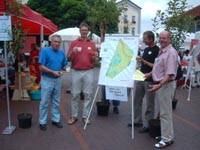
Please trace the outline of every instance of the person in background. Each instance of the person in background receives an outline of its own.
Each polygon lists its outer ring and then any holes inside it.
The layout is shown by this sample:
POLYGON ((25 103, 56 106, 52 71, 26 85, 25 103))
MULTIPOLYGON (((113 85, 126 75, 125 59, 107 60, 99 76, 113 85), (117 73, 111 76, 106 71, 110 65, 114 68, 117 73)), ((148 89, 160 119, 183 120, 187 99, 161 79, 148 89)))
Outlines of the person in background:
POLYGON ((37 83, 35 82, 37 78, 38 73, 39 75, 40 73, 37 72, 36 67, 35 63, 36 65, 35 59, 30 59, 29 69, 30 75, 30 79, 33 83, 37 83))
POLYGON ((38 60, 40 51, 38 50, 40 49, 38 49, 36 44, 32 43, 31 46, 30 56, 30 60, 33 60, 34 58, 35 64, 35 69, 37 73, 36 76, 37 77, 35 81, 38 85, 40 82, 41 77, 39 65, 38 60))
POLYGON ((118 100, 113 100, 112 103, 114 107, 113 108, 113 112, 117 114, 119 114, 119 111, 118 106, 120 105, 120 101, 118 100))
MULTIPOLYGON (((71 61, 72 86, 71 95, 72 96, 71 101, 71 117, 68 121, 68 124, 71 125, 77 122, 78 118, 78 108, 80 96, 81 91, 83 91, 84 99, 83 103, 83 107, 82 118, 84 123, 86 123, 86 118, 88 117, 91 104, 92 96, 94 81, 94 74, 93 70, 94 66, 94 62, 98 59, 98 52, 97 54, 95 43, 92 41, 87 37, 89 30, 89 26, 85 23, 81 23, 80 26, 80 31, 81 37, 72 42, 69 48, 67 55, 68 60, 71 61)), ((90 123, 89 119, 88 121, 88 125, 90 123)))
POLYGON ((15 63, 15 56, 12 50, 13 49, 9 49, 7 57, 8 57, 8 64, 12 64, 11 65, 15 63))
POLYGON ((194 62, 195 66, 194 67, 194 71, 195 77, 192 82, 192 87, 196 87, 199 88, 200 86, 200 51, 198 55, 197 53, 197 56, 194 57, 194 62))
MULTIPOLYGON (((155 97, 155 93, 153 92, 148 92, 149 86, 153 84, 153 80, 152 78, 148 78, 143 81, 136 81, 135 84, 134 104, 134 114, 135 114, 134 118, 134 122, 135 126, 139 126, 143 125, 143 126, 139 131, 139 133, 145 133, 149 132, 149 126, 148 122, 149 120, 154 118, 154 109, 155 103, 154 105, 155 97), (143 121, 142 120, 142 107, 144 96, 146 99, 146 106, 145 115, 143 121)), ((147 46, 144 50, 142 57, 138 57, 137 60, 140 62, 141 66, 140 71, 145 74, 151 72, 152 70, 155 59, 157 56, 159 51, 159 47, 154 43, 155 37, 153 32, 151 31, 147 31, 143 33, 143 41, 147 46)))
POLYGON ((40 54, 39 58, 39 62, 41 73, 41 99, 39 109, 40 110, 39 115, 39 125, 40 129, 44 131, 47 129, 46 125, 47 121, 48 109, 50 99, 52 102, 51 107, 51 111, 52 117, 51 115, 52 125, 53 125, 59 128, 62 128, 63 126, 61 122, 61 117, 59 108, 61 95, 62 80, 61 77, 63 75, 63 71, 61 70, 66 70, 67 62, 66 56, 63 50, 59 49, 59 48, 61 44, 61 36, 59 35, 53 35, 51 38, 51 45, 52 46, 43 48, 40 54))
POLYGON ((144 75, 148 78, 152 75, 154 80, 155 84, 151 85, 149 91, 154 92, 152 91, 156 91, 157 98, 159 101, 159 110, 160 114, 159 117, 161 124, 161 137, 156 137, 156 138, 159 142, 154 146, 157 148, 163 148, 171 145, 174 141, 173 121, 172 120, 172 101, 174 97, 175 87, 175 79, 177 71, 178 65, 178 54, 176 50, 172 47, 171 42, 171 35, 169 31, 162 31, 159 36, 159 41, 161 48, 160 48, 158 56, 155 61, 152 72, 144 75))
POLYGON ((186 50, 184 53, 182 60, 189 61, 191 56, 189 54, 189 50, 186 50))
POLYGON ((24 58, 25 62, 25 67, 28 68, 29 64, 30 53, 23 53, 24 58))
MULTIPOLYGON (((120 101, 118 100, 112 100, 113 110, 113 111, 115 114, 119 114, 119 110, 118 106, 120 105, 120 101)), ((127 88, 127 94, 129 97, 130 92, 130 88, 127 88)), ((104 91, 104 93, 105 93, 105 92, 104 91)))
POLYGON ((191 69, 193 72, 195 77, 193 78, 192 83, 192 87, 193 87, 197 86, 199 89, 200 85, 200 50, 199 52, 200 48, 200 42, 198 42, 197 45, 196 45, 191 48, 190 54, 192 57, 192 58, 194 65, 192 69, 191 69))

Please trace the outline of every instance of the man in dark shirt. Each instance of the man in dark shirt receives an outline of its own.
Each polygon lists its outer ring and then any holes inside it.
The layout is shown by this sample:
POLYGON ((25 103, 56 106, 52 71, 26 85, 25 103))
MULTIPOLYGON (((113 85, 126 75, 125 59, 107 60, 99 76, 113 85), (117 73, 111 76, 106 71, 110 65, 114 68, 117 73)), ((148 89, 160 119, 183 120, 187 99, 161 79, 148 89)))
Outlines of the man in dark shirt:
MULTIPOLYGON (((145 133, 149 131, 149 128, 148 121, 154 117, 154 105, 155 93, 153 92, 148 92, 149 86, 153 84, 153 79, 151 78, 147 78, 149 79, 145 79, 145 81, 136 81, 135 84, 134 104, 134 124, 135 126, 144 124, 143 125, 142 129, 138 132, 143 133, 145 133), (142 104, 144 96, 146 96, 146 105, 145 116, 142 122, 142 104)), ((153 64, 155 59, 157 56, 159 51, 159 47, 154 43, 154 38, 155 40, 154 33, 151 31, 147 31, 143 33, 143 41, 147 46, 144 50, 142 57, 137 57, 137 60, 141 63, 141 67, 140 71, 145 74, 146 73, 148 73, 152 71, 153 64)))

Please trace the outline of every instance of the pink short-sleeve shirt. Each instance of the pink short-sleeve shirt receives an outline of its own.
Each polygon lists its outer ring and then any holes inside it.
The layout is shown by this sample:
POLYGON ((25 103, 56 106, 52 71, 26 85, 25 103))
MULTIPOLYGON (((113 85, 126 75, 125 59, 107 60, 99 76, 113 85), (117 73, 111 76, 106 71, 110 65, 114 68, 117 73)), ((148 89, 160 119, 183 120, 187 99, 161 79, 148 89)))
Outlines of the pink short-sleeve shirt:
POLYGON ((152 72, 153 79, 155 82, 159 82, 163 80, 166 75, 173 75, 172 78, 172 80, 174 80, 176 76, 178 64, 178 55, 177 51, 173 48, 171 44, 169 45, 163 49, 160 49, 158 56, 155 60, 152 72))

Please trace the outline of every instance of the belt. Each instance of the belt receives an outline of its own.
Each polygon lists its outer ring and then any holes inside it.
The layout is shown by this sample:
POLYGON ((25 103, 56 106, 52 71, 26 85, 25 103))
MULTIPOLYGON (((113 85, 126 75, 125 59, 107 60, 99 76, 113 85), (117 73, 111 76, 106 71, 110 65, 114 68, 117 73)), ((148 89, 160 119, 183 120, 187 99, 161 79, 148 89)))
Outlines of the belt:
MULTIPOLYGON (((161 82, 159 81, 154 81, 154 84, 159 84, 161 82)), ((168 83, 176 80, 169 80, 167 83, 168 83)))
POLYGON ((94 68, 82 69, 77 69, 71 68, 77 71, 79 71, 90 70, 94 68))

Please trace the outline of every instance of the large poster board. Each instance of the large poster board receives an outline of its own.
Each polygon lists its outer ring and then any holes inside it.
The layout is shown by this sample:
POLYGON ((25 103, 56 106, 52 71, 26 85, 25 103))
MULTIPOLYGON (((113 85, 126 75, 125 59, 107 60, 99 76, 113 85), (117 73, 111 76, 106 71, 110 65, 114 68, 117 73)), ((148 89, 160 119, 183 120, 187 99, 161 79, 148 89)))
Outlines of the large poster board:
POLYGON ((11 17, 9 16, 0 16, 0 41, 11 41, 12 39, 12 30, 11 21, 11 17))
POLYGON ((136 57, 138 53, 139 37, 134 36, 129 34, 116 34, 112 35, 106 35, 105 37, 105 41, 101 46, 100 57, 102 58, 99 79, 98 84, 101 85, 115 86, 122 87, 128 87, 132 88, 134 84, 134 82, 132 78, 134 72, 136 68, 136 57))

